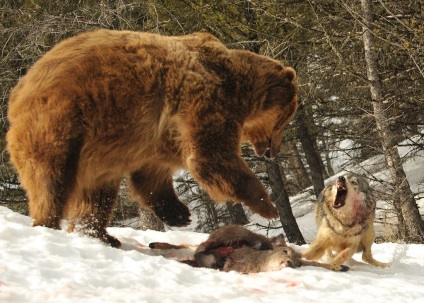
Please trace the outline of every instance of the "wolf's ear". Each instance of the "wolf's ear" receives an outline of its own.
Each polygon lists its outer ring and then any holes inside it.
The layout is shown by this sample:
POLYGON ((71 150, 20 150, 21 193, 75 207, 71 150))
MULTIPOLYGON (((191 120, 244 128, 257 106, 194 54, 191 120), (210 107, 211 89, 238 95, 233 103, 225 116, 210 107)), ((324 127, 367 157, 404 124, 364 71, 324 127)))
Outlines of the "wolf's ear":
POLYGON ((285 236, 282 234, 279 235, 271 238, 270 239, 270 240, 274 248, 277 247, 287 246, 285 239, 285 236))
POLYGON ((374 195, 374 192, 372 188, 368 188, 370 189, 366 192, 365 191, 366 197, 366 203, 370 206, 375 209, 376 207, 377 201, 374 195))

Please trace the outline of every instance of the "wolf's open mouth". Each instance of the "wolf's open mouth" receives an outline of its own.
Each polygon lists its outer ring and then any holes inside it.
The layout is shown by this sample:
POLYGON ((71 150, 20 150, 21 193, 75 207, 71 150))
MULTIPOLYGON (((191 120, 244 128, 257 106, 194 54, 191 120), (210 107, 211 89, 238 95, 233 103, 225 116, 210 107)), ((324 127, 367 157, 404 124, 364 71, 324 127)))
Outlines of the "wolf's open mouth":
POLYGON ((346 181, 344 177, 342 176, 338 178, 338 179, 336 182, 337 189, 337 193, 333 205, 334 208, 339 208, 345 205, 345 202, 347 195, 346 181))

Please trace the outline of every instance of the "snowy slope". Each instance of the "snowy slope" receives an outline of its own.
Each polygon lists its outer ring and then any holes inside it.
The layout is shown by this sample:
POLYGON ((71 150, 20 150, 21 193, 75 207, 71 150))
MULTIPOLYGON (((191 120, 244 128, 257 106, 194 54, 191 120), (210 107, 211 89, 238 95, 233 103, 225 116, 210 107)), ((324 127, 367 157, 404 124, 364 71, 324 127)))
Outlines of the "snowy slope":
MULTIPOLYGON (((196 269, 159 256, 149 256, 136 251, 127 251, 111 248, 93 239, 76 234, 71 234, 42 227, 30 227, 31 219, 0 206, 0 302, 155 302, 159 303, 214 302, 350 302, 423 302, 424 294, 424 245, 412 245, 388 243, 373 245, 373 251, 376 259, 386 262, 394 262, 389 269, 376 268, 361 262, 359 254, 348 263, 353 270, 344 273, 328 271, 320 268, 304 267, 295 269, 287 268, 277 272, 246 275, 233 272, 226 273, 208 269, 196 269)), ((196 244, 204 240, 208 235, 190 232, 170 231, 163 233, 151 231, 139 231, 128 228, 109 228, 111 234, 135 240, 143 244, 155 241, 196 244)), ((302 250, 307 246, 294 248, 302 250)))
MULTIPOLYGON (((154 241, 176 243, 198 244, 206 239, 208 235, 191 232, 186 229, 163 232, 143 231, 126 228, 108 228, 109 233, 123 240, 125 250, 112 248, 94 239, 77 234, 40 227, 32 227, 30 218, 13 212, 7 208, 0 206, 0 302, 74 303, 95 302, 150 302, 155 303, 220 302, 345 302, 424 302, 424 244, 399 244, 393 243, 373 244, 373 255, 379 261, 392 263, 390 268, 382 269, 363 263, 359 253, 347 263, 352 269, 348 272, 334 272, 315 267, 289 268, 274 272, 246 275, 233 272, 226 273, 208 269, 193 268, 161 256, 151 256, 136 250, 135 243, 147 244, 154 241)), ((307 191, 290 199, 298 224, 307 242, 312 241, 317 233, 312 213, 313 199, 307 191)), ((424 176, 424 150, 403 164, 412 189, 417 193, 424 176)), ((381 157, 368 160, 352 170, 362 173, 359 167, 373 168, 372 173, 380 178, 386 178, 388 174, 381 170, 381 157)), ((268 223, 255 214, 251 219, 264 225, 268 223)), ((424 211, 424 197, 418 201, 422 215, 424 211)), ((298 250, 304 250, 307 246, 291 246, 298 250)), ((400 150, 403 155, 408 150, 400 150)), ((327 183, 332 182, 334 175, 327 183)))

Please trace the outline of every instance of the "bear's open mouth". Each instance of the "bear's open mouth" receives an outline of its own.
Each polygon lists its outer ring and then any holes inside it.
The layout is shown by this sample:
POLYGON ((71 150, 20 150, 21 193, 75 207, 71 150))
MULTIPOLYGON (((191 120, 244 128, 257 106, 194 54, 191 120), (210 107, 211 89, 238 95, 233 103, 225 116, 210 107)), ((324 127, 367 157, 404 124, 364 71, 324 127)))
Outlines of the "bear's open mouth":
POLYGON ((344 177, 339 177, 337 181, 336 180, 337 192, 333 206, 335 208, 339 208, 345 205, 345 203, 348 191, 346 185, 346 181, 344 177))

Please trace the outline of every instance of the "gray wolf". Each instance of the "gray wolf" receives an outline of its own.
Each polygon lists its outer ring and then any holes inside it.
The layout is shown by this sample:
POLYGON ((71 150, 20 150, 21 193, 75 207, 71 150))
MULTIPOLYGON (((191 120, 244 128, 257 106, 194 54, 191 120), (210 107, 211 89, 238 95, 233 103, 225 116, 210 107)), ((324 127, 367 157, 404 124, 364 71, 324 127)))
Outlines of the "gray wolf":
POLYGON ((371 248, 375 238, 374 222, 375 214, 376 202, 371 189, 365 177, 353 173, 349 173, 339 177, 335 182, 324 189, 317 200, 315 208, 315 216, 318 227, 317 237, 302 255, 304 259, 314 260, 318 260, 325 254, 326 258, 331 260, 330 268, 336 271, 343 271, 348 269, 343 263, 350 259, 356 252, 362 251, 362 259, 373 266, 386 267, 389 265, 378 261, 373 258, 371 248))
POLYGON ((175 245, 159 242, 150 243, 149 247, 165 256, 177 256, 176 250, 190 249, 194 251, 192 257, 179 261, 195 267, 202 267, 215 269, 227 272, 232 271, 236 271, 242 273, 255 273, 262 272, 277 271, 287 267, 296 268, 302 266, 315 266, 330 269, 330 267, 325 264, 314 261, 303 260, 300 253, 296 252, 293 248, 288 247, 282 235, 270 238, 264 236, 253 232, 241 226, 235 225, 228 225, 220 228, 212 232, 206 241, 201 243, 196 247, 184 245, 175 245))

